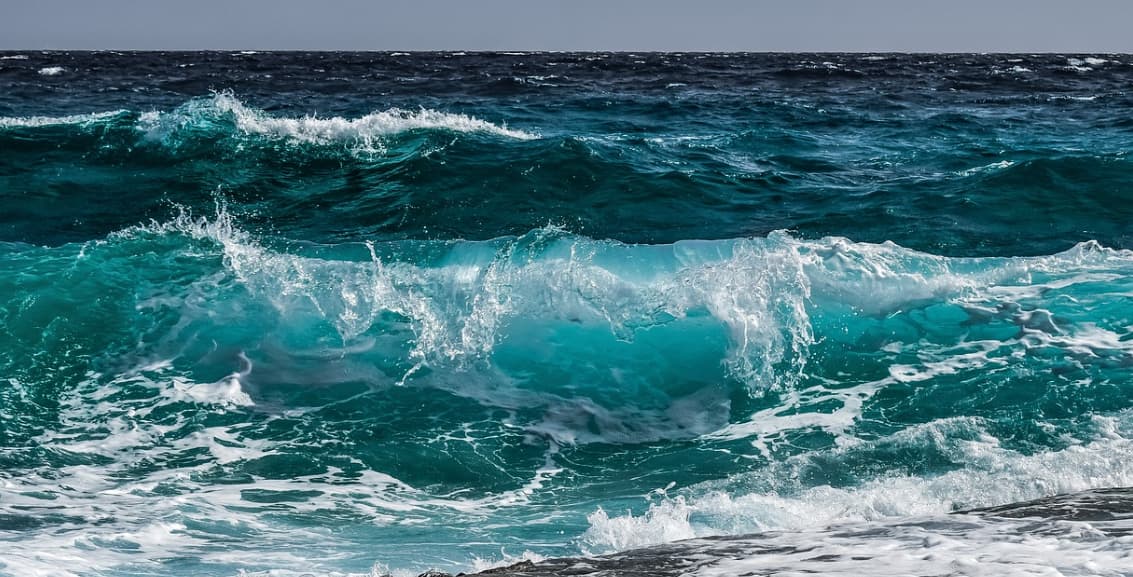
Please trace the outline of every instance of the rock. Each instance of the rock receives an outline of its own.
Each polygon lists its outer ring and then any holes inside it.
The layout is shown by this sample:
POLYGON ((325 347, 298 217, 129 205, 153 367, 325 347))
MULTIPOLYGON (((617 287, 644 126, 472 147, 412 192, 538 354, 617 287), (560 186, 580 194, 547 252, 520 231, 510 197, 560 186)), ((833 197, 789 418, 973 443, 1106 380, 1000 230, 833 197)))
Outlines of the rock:
POLYGON ((479 575, 494 575, 507 574, 522 571, 528 571, 535 570, 537 566, 532 562, 528 560, 511 565, 511 566, 489 569, 476 574, 479 575))

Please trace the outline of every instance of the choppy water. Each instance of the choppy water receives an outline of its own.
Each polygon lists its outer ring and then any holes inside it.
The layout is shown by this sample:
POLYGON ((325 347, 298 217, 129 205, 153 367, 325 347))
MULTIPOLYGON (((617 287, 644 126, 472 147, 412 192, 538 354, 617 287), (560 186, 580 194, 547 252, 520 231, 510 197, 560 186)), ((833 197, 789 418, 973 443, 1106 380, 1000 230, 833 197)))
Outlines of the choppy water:
POLYGON ((600 555, 686 539, 764 532, 749 557, 727 549, 707 573, 1132 575, 1131 536, 1072 519, 1048 530, 948 513, 1103 487, 1133 485, 1133 94, 1133 56, 936 55, 35 53, 0 53, 0 573, 14 575, 330 575, 472 569, 520 559, 600 555))

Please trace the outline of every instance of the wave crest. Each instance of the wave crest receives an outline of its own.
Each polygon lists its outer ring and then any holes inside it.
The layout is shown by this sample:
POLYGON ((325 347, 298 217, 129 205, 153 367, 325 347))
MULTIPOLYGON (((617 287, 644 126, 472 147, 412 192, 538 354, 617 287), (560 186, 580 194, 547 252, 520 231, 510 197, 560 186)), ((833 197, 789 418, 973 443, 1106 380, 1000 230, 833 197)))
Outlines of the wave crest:
POLYGON ((272 115, 263 110, 248 105, 230 92, 219 92, 210 97, 193 99, 170 111, 133 112, 124 110, 57 116, 0 117, 0 129, 30 129, 60 126, 88 127, 93 126, 127 130, 125 138, 137 139, 178 150, 195 148, 224 139, 235 139, 234 146, 241 150, 248 146, 282 144, 290 146, 341 147, 350 152, 372 154, 385 152, 389 141, 411 132, 428 131, 485 135, 504 139, 527 140, 538 138, 536 134, 483 120, 470 115, 422 108, 417 110, 394 108, 370 113, 356 118, 307 116, 292 118, 272 115))
MULTIPOLYGON (((731 374, 757 393, 790 385, 801 372, 813 336, 806 310, 810 284, 790 237, 781 234, 767 240, 743 239, 729 242, 691 241, 674 245, 638 246, 571 235, 555 227, 540 228, 522 236, 485 241, 416 246, 409 243, 351 245, 332 258, 270 250, 238 227, 233 217, 222 208, 214 218, 195 218, 185 212, 173 220, 140 229, 146 232, 185 234, 193 238, 213 241, 222 247, 227 268, 257 297, 269 300, 288 319, 312 315, 332 324, 343 343, 350 343, 374 331, 390 330, 389 324, 408 323, 415 336, 408 358, 417 366, 469 362, 490 357, 499 345, 522 346, 508 334, 522 332, 536 326, 576 326, 606 334, 626 344, 648 329, 661 329, 676 321, 698 327, 706 316, 718 324, 730 350, 723 361, 731 374), (414 261, 415 253, 431 253, 431 262, 414 261), (624 264, 635 259, 641 266, 626 269, 624 264)), ((718 329, 701 327, 710 334, 718 329)))
POLYGON ((124 110, 103 112, 55 117, 47 116, 15 117, 0 117, 0 128, 6 129, 19 128, 34 128, 73 125, 88 125, 113 120, 129 113, 124 110))
POLYGON ((213 125, 230 123, 235 133, 297 144, 328 145, 341 144, 355 150, 370 151, 384 151, 383 139, 418 130, 436 130, 464 133, 479 133, 508 138, 526 140, 536 138, 532 133, 509 128, 463 114, 443 112, 424 108, 414 111, 393 108, 354 118, 308 116, 297 118, 271 116, 264 111, 247 105, 230 92, 215 93, 211 98, 192 100, 174 111, 166 113, 146 113, 139 118, 138 127, 149 139, 166 142, 183 138, 185 130, 199 130, 213 125))

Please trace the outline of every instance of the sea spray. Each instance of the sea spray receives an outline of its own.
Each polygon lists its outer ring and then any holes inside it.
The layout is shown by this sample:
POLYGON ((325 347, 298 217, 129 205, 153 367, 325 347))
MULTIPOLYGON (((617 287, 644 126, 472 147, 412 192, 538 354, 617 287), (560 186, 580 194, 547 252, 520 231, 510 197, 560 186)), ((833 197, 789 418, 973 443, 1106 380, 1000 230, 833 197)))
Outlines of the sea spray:
POLYGON ((59 575, 411 574, 434 568, 452 573, 525 561, 532 574, 571 570, 711 575, 805 571, 829 575, 976 572, 973 560, 1000 573, 1126 575, 1130 548, 1121 499, 1087 491, 1130 484, 1133 256, 1127 224, 1129 64, 1115 55, 787 55, 143 53, 49 53, 0 54, 0 441, 0 573, 59 575), (1105 506, 1105 516, 1066 518, 1063 502, 1105 506), (1014 502, 1077 494, 1028 508, 1014 502))

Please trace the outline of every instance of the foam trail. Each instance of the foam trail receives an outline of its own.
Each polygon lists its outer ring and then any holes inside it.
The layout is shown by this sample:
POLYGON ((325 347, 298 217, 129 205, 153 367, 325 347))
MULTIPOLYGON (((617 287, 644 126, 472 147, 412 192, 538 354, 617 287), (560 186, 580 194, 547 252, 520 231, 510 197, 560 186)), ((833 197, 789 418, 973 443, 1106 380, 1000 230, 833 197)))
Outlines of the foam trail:
POLYGON ((246 105, 231 93, 221 92, 207 99, 194 100, 173 112, 142 115, 138 127, 153 139, 165 139, 176 135, 179 131, 207 125, 216 120, 230 120, 238 133, 299 144, 344 144, 370 150, 381 149, 381 139, 416 130, 439 130, 468 133, 481 133, 522 140, 537 138, 534 134, 501 126, 469 116, 426 109, 411 111, 394 108, 351 119, 340 117, 323 118, 312 116, 297 118, 276 117, 246 105))
POLYGON ((107 121, 129 113, 123 110, 104 112, 56 117, 44 116, 20 117, 0 117, 0 128, 33 128, 68 125, 85 125, 107 121))

